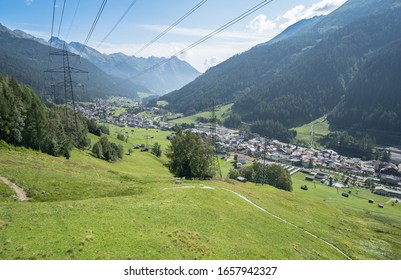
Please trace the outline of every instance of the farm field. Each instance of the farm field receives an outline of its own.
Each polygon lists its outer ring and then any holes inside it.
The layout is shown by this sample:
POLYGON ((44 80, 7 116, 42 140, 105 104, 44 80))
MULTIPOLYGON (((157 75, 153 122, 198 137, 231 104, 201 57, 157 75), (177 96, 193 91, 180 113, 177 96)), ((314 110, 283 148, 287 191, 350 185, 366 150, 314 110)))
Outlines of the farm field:
MULTIPOLYGON (((349 198, 345 198, 333 188, 304 181, 304 175, 299 173, 293 176, 294 192, 288 193, 269 186, 235 182, 230 180, 188 181, 178 185, 164 165, 166 157, 157 158, 153 155, 136 150, 114 164, 94 158, 89 151, 74 150, 69 160, 53 157, 33 151, 9 146, 3 143, 0 147, 0 175, 8 178, 25 189, 31 198, 29 202, 19 202, 9 198, 10 192, 4 184, 0 183, 0 259, 174 259, 378 259, 401 259, 401 204, 391 205, 388 198, 373 195, 367 190, 359 190, 358 195, 353 191, 349 198), (310 190, 304 191, 298 187, 306 183, 310 190), (384 203, 384 209, 377 208, 377 203, 384 203), (375 199, 375 204, 368 204, 367 199, 375 199)), ((122 142, 126 151, 129 146, 144 143, 146 133, 161 144, 163 151, 169 142, 164 137, 170 133, 152 130, 125 129, 129 143, 122 142)), ((117 142, 116 133, 121 133, 121 128, 110 127, 110 140, 117 142)), ((92 145, 98 139, 92 135, 92 145)))

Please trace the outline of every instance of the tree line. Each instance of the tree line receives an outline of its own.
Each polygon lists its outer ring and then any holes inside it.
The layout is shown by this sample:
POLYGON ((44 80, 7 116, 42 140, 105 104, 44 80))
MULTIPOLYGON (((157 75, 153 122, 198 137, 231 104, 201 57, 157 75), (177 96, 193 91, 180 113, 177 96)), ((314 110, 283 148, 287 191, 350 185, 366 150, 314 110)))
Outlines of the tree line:
POLYGON ((72 118, 66 116, 74 116, 74 113, 70 111, 63 106, 46 107, 32 89, 28 86, 19 84, 16 80, 10 77, 0 77, 0 139, 10 144, 38 150, 53 156, 64 156, 69 159, 72 147, 85 148, 90 145, 90 140, 87 135, 88 131, 88 126, 87 119, 78 113, 72 118))
POLYGON ((291 177, 288 171, 281 166, 277 164, 273 164, 264 166, 263 163, 255 162, 251 165, 242 167, 238 169, 230 169, 228 176, 231 179, 236 179, 240 176, 244 178, 248 181, 261 184, 268 184, 282 190, 289 191, 291 192, 293 190, 291 177))

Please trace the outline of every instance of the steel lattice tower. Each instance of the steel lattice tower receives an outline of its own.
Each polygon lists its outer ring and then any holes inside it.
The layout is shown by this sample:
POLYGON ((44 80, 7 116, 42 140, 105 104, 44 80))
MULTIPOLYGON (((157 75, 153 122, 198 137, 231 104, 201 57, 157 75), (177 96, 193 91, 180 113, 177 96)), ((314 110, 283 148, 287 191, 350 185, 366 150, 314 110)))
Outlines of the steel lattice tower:
MULTIPOLYGON (((51 52, 50 55, 55 56, 62 56, 63 62, 63 66, 45 71, 45 72, 56 73, 63 73, 63 81, 65 104, 66 124, 66 128, 68 132, 74 131, 74 127, 70 127, 70 119, 74 118, 75 125, 75 129, 79 126, 77 121, 75 101, 73 84, 72 79, 72 73, 89 73, 85 71, 71 67, 70 62, 69 56, 79 56, 69 52, 66 49, 65 43, 63 50, 59 50, 54 52, 51 52), (73 112, 73 116, 70 116, 69 110, 73 112)), ((55 90, 53 84, 52 86, 52 93, 53 95, 55 90)))
POLYGON ((214 102, 213 103, 211 121, 210 132, 213 150, 212 161, 213 170, 215 170, 220 177, 222 179, 222 175, 218 157, 217 152, 217 125, 216 108, 214 102))

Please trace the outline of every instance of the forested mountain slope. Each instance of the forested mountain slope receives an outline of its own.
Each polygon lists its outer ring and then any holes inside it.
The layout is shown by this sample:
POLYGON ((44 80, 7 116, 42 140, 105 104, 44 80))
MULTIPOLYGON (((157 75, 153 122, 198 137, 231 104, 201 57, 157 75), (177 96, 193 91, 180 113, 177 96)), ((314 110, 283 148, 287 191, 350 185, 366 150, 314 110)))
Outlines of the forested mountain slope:
MULTIPOLYGON (((358 84, 352 84, 360 72, 369 77, 371 71, 367 63, 374 54, 379 53, 386 57, 387 46, 401 39, 401 0, 385 0, 373 1, 349 0, 341 7, 329 15, 301 23, 300 33, 285 31, 289 35, 272 43, 259 45, 246 52, 233 57, 213 68, 180 90, 173 92, 161 98, 169 102, 170 109, 188 114, 211 107, 213 102, 216 104, 234 102, 231 112, 248 123, 259 123, 271 120, 288 128, 309 122, 332 111, 345 95, 357 90, 358 84)), ((398 83, 398 79, 391 75, 387 83, 394 88, 398 83)), ((357 110, 364 111, 363 105, 357 110)), ((394 111, 391 107, 383 110, 394 111)), ((397 106, 396 102, 387 106, 397 106)))
POLYGON ((348 88, 344 97, 334 110, 328 115, 328 119, 333 128, 357 131, 374 135, 376 139, 383 143, 396 143, 401 144, 400 140, 401 136, 401 90, 400 83, 394 83, 401 78, 401 39, 367 58, 364 68, 356 76, 348 88))
MULTIPOLYGON (((382 14, 368 16, 330 34, 327 39, 318 42, 294 56, 293 62, 279 72, 274 74, 274 78, 269 82, 261 84, 252 91, 240 97, 233 107, 234 111, 241 114, 244 120, 251 121, 259 119, 270 119, 277 120, 287 126, 294 126, 311 121, 331 111, 338 103, 357 73, 365 68, 365 62, 368 56, 378 51, 395 41, 401 39, 401 33, 398 29, 401 25, 401 9, 396 9, 382 14)), ((276 43, 285 46, 286 41, 276 43)), ((397 79, 391 83, 398 83, 397 79)))
MULTIPOLYGON (((32 39, 27 38, 0 25, 0 75, 8 75, 16 78, 19 82, 30 85, 39 95, 44 96, 49 94, 50 86, 50 74, 45 74, 46 69, 63 67, 62 56, 52 56, 49 64, 49 47, 32 39)), ((107 74, 85 59, 81 59, 70 57, 71 67, 79 68, 88 72, 88 74, 73 74, 73 82, 85 85, 85 92, 81 89, 76 89, 76 97, 80 100, 90 100, 96 97, 117 96, 124 96, 134 98, 138 98, 137 91, 148 91, 145 87, 136 85, 131 82, 114 77, 107 74)), ((54 74, 55 81, 53 83, 61 82, 63 78, 61 74, 54 74)), ((58 50, 52 49, 53 52, 58 50)), ((62 95, 61 90, 59 94, 62 95)))

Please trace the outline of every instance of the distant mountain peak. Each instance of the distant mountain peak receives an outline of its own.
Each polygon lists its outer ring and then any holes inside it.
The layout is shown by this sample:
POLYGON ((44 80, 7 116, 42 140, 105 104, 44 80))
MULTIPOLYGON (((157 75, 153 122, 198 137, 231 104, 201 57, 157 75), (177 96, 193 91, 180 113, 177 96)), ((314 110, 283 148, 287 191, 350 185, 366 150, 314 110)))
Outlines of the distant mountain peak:
POLYGON ((55 36, 51 37, 47 43, 45 40, 37 38, 23 31, 19 30, 13 31, 0 24, 0 32, 8 33, 13 37, 36 41, 44 45, 50 46, 57 49, 65 50, 71 53, 77 54, 91 62, 104 72, 117 78, 122 79, 130 79, 139 75, 140 73, 140 77, 136 78, 134 82, 139 85, 152 91, 153 93, 162 94, 178 89, 190 82, 201 74, 188 63, 176 57, 169 58, 152 56, 145 58, 126 55, 120 52, 111 54, 107 54, 101 53, 95 49, 77 42, 67 42, 62 39, 55 36), (155 66, 161 62, 165 62, 156 67, 155 66))
POLYGON ((41 38, 36 37, 24 31, 17 29, 13 31, 15 35, 16 34, 20 37, 25 39, 29 39, 34 40, 44 45, 48 45, 48 42, 45 42, 47 41, 41 38))
POLYGON ((87 59, 105 72, 115 77, 125 79, 131 78, 140 75, 139 77, 135 78, 135 82, 149 89, 153 92, 159 94, 164 94, 179 88, 190 82, 201 74, 188 63, 179 59, 178 57, 172 57, 168 59, 164 57, 151 56, 147 58, 130 56, 120 52, 109 54, 103 54, 95 49, 77 42, 72 42, 68 43, 57 37, 53 37, 49 40, 49 44, 53 47, 61 49, 65 49, 70 52, 77 54, 86 59, 87 59), (166 62, 153 69, 151 68, 162 62, 166 62))

